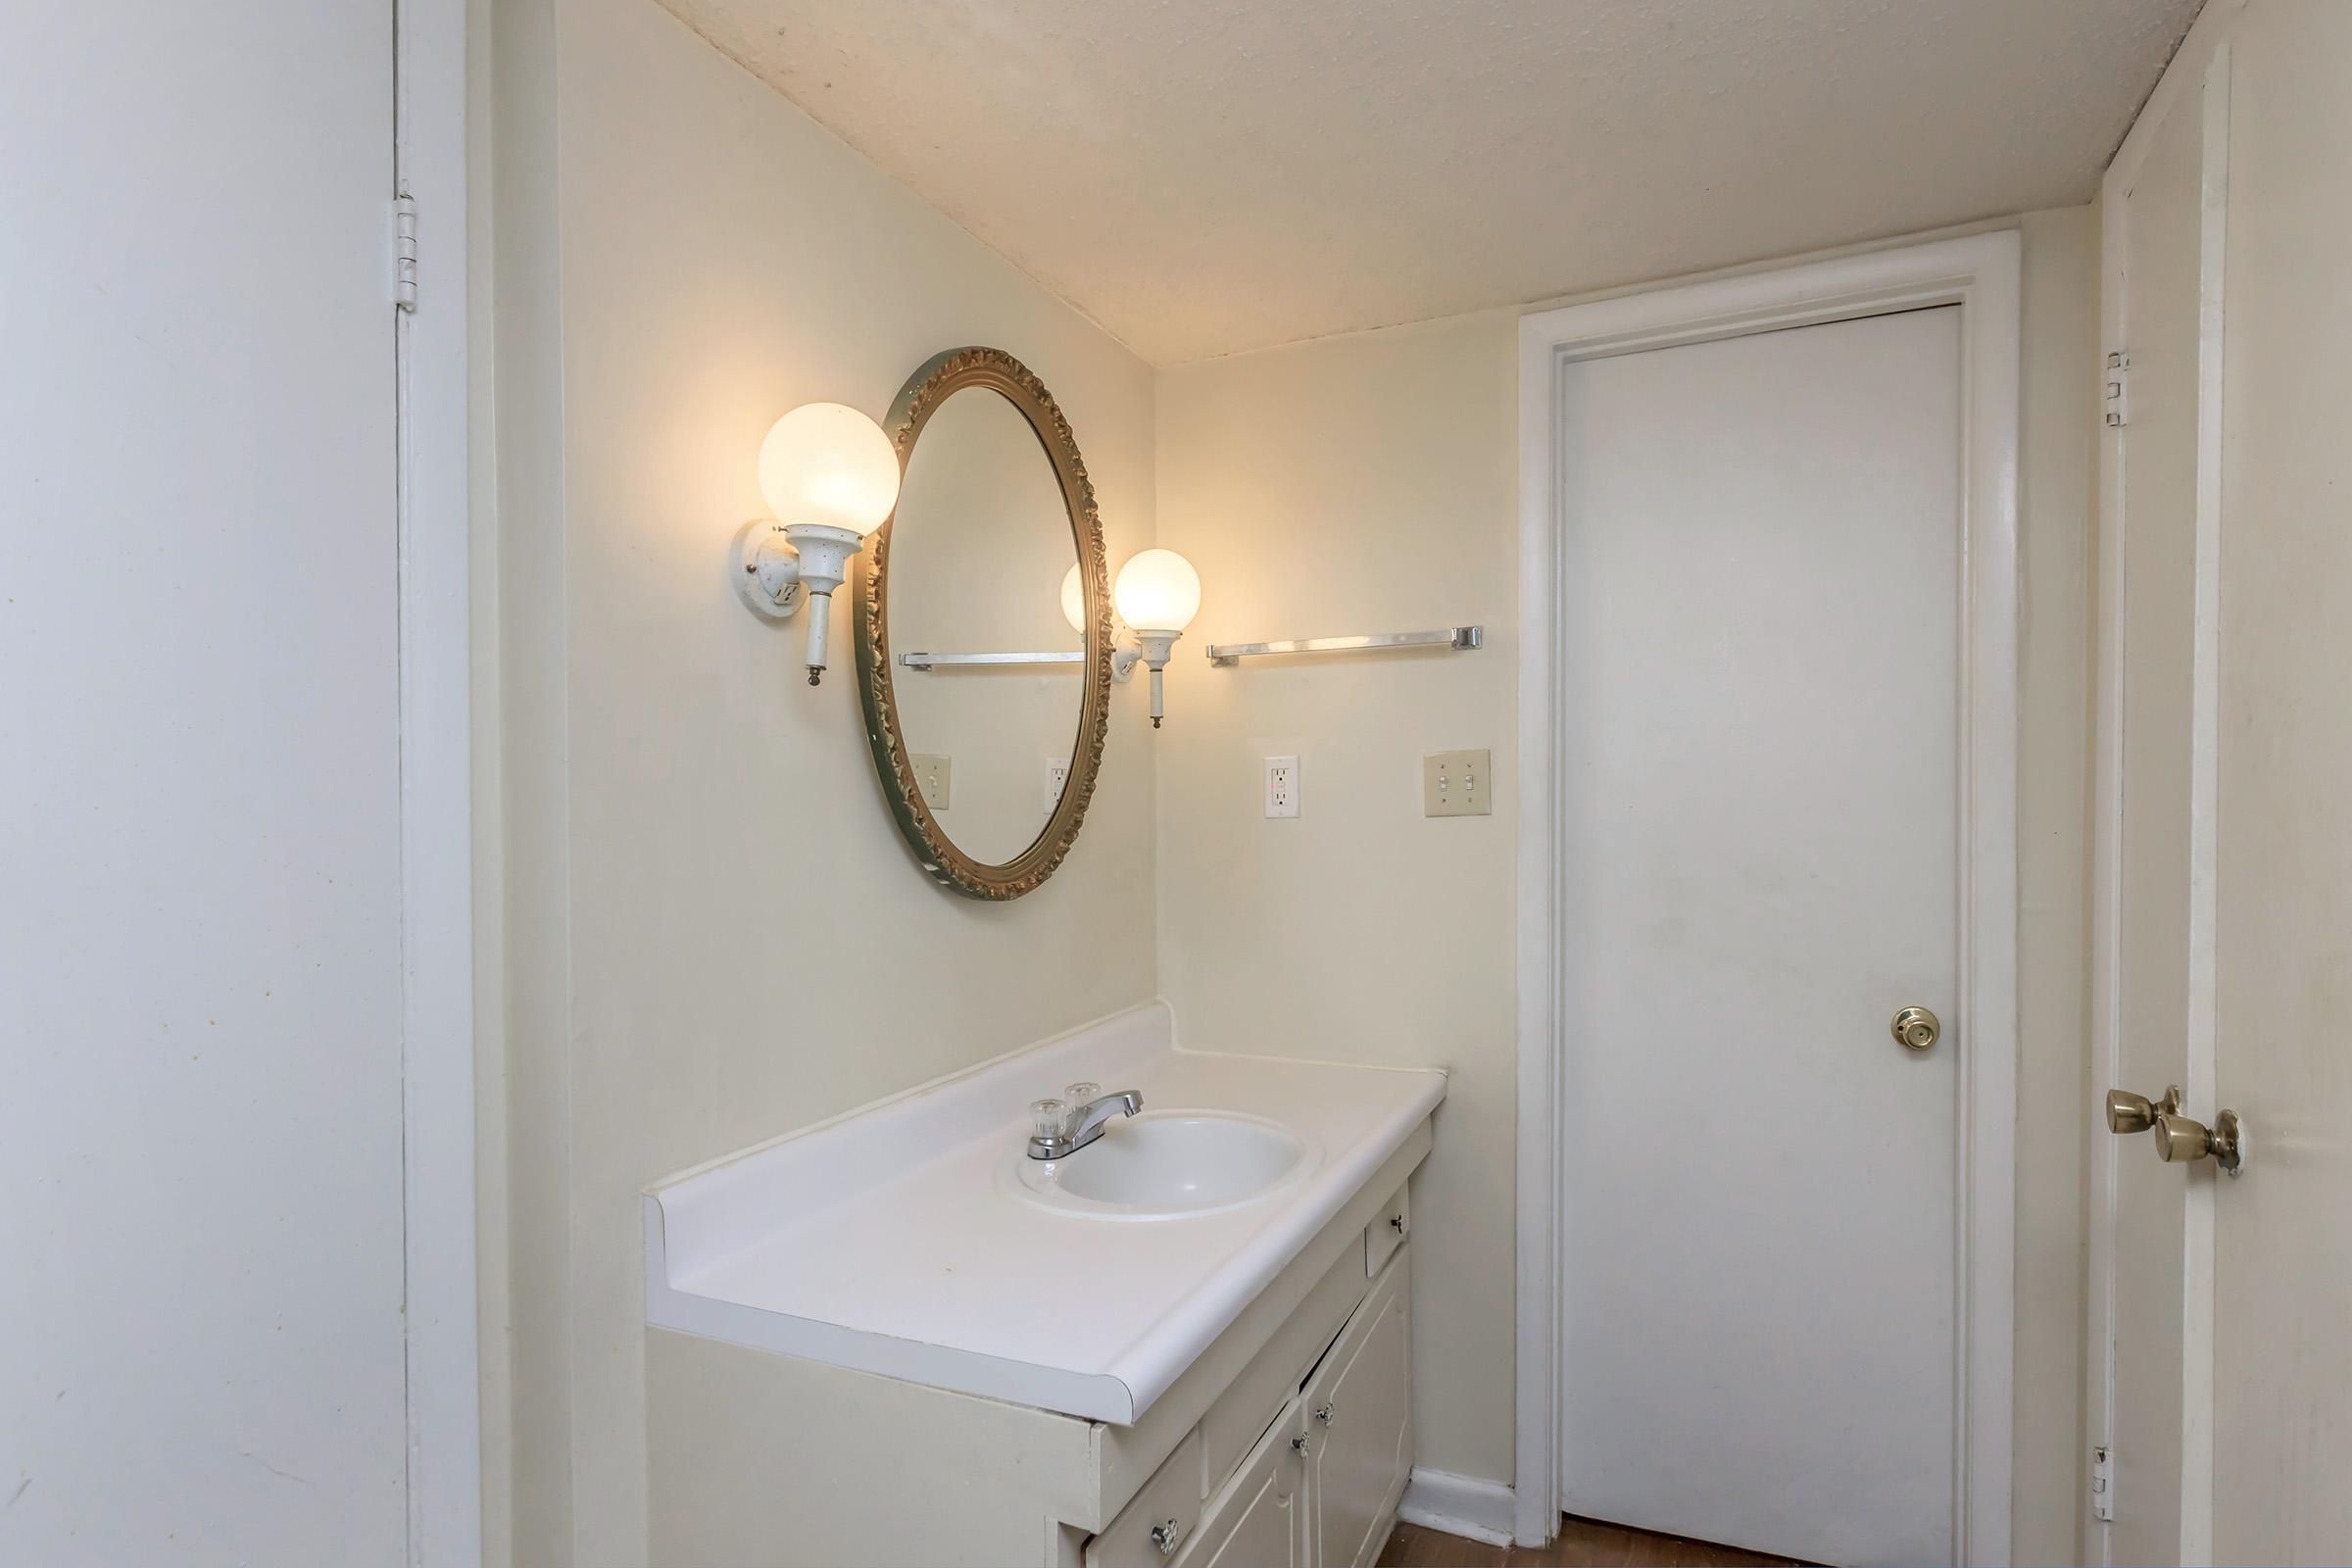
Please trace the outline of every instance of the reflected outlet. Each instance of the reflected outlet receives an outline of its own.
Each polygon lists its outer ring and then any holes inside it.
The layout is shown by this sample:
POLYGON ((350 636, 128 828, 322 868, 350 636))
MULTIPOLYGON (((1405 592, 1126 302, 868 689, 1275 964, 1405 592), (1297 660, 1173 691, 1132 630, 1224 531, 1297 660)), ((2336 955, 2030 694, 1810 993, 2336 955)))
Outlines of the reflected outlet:
POLYGON ((952 757, 940 754, 908 754, 908 763, 913 773, 916 787, 925 805, 934 812, 950 808, 952 788, 952 757))

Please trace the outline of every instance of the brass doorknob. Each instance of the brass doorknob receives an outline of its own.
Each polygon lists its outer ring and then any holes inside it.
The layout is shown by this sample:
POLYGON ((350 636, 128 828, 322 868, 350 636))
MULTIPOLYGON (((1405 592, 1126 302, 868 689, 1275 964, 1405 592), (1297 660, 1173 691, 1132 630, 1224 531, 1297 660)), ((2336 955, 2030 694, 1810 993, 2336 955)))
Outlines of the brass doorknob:
POLYGON ((1902 1008, 1893 1017, 1890 1028, 1895 1040, 1913 1052, 1924 1053, 1933 1049, 1940 1036, 1940 1025, 1936 1015, 1925 1007, 1914 1005, 1902 1008))
POLYGON ((2111 1090, 2106 1098, 2106 1119, 2110 1132, 2121 1135, 2145 1131, 2155 1125, 2158 1116, 2178 1113, 2182 1107, 2184 1095, 2178 1085, 2169 1087, 2162 1100, 2153 1102, 2143 1096, 2129 1091, 2111 1090))
POLYGON ((2168 1162, 2192 1162, 2212 1156, 2223 1169, 2233 1176, 2241 1171, 2245 1152, 2245 1136, 2242 1124, 2234 1110, 2221 1110, 2212 1128, 2174 1112, 2159 1112, 2155 1119, 2156 1150, 2161 1160, 2168 1162))

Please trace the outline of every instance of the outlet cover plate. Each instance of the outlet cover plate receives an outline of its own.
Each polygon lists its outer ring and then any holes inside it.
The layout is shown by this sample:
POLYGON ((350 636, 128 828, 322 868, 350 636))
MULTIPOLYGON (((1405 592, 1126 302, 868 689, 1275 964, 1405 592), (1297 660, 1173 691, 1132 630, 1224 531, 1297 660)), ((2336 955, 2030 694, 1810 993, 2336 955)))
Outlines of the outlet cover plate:
POLYGON ((1297 756, 1275 757, 1264 758, 1264 775, 1265 789, 1264 815, 1268 818, 1295 818, 1300 816, 1299 774, 1299 761, 1297 756))
POLYGON ((1050 814, 1058 808, 1068 780, 1070 761, 1069 758, 1050 758, 1045 760, 1043 770, 1043 808, 1050 814))
POLYGON ((1492 813, 1491 781, 1491 752, 1485 749, 1427 754, 1423 760, 1424 814, 1428 817, 1485 815, 1492 813))
POLYGON ((908 754, 908 763, 913 772, 916 785, 926 807, 934 812, 947 810, 951 808, 952 785, 952 757, 942 754, 908 754))

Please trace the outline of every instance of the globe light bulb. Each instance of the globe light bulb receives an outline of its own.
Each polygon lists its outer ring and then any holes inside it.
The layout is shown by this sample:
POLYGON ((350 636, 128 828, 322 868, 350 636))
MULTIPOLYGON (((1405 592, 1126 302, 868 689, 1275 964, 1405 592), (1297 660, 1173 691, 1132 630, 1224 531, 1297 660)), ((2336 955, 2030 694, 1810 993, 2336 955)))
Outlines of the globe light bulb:
POLYGON ((1061 582, 1059 597, 1061 612, 1072 629, 1082 633, 1086 630, 1086 597, 1083 590, 1080 567, 1074 564, 1061 582))
POLYGON ((835 403, 810 403, 795 409, 774 422, 760 446, 758 482, 775 518, 788 525, 811 525, 842 529, 861 537, 871 533, 890 517, 899 494, 901 469, 896 450, 880 426, 858 410, 835 403))
POLYGON ((1200 601, 1200 582, 1191 564, 1176 551, 1152 548, 1130 559, 1119 572, 1114 593, 1117 610, 1128 625, 1141 631, 1181 632, 1197 614, 1200 601))

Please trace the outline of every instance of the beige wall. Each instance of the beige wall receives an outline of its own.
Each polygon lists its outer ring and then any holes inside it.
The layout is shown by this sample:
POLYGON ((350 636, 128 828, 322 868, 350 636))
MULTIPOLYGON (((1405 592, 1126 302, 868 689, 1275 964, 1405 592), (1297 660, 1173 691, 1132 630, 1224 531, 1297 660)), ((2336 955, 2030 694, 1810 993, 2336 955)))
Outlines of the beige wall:
POLYGON ((1418 1270, 1412 1336, 1421 1465, 1504 1480, 1512 1471, 1513 1190, 1515 744, 1516 313, 1493 313, 1163 371, 1159 391, 1159 542, 1188 556, 1204 580, 1202 609, 1171 667, 1160 758, 1161 979, 1185 1044, 1200 1048, 1451 1068, 1434 1151, 1416 1185, 1418 1270), (1207 666, 1196 644, 1456 624, 1486 625, 1485 650, 1207 666), (1497 808, 1489 817, 1425 819, 1419 803, 1424 751, 1491 748, 1497 808), (1300 756, 1301 816, 1270 822, 1262 816, 1262 757, 1300 756))
POLYGON ((1124 689, 1085 839, 1052 883, 1018 904, 987 906, 947 896, 916 870, 880 802, 858 718, 845 598, 834 610, 835 668, 815 691, 797 672, 805 622, 768 625, 743 611, 725 576, 732 529, 761 510, 753 462, 766 424, 799 402, 837 399, 881 416, 906 375, 942 347, 984 342, 1013 351, 1054 388, 1082 444, 1115 560, 1152 541, 1153 384, 1148 368, 644 0, 503 0, 499 21, 499 386, 503 720, 516 1561, 625 1564, 645 1555, 641 1184, 1146 998, 1155 991, 1152 748, 1140 698, 1124 689))
POLYGON ((2021 366, 2021 564, 2025 582, 2021 621, 2019 943, 2020 1012, 2013 1558, 2021 1564, 2074 1561, 2087 1456, 2081 1393, 2086 1285, 2090 1082, 2087 910, 2091 637, 2090 551, 2095 522, 2095 445, 2099 424, 2097 363, 2097 215, 2086 206, 2023 219, 2023 350, 2021 366))
MULTIPOLYGON (((1181 660, 1160 753, 1161 983, 1193 1046, 1452 1066, 1455 1080, 1417 1197, 1430 1266, 1418 1282, 1415 1344, 1421 1464, 1507 1482, 1513 1471, 1512 1306, 1516 582, 1516 318, 1511 312, 1327 340, 1161 372, 1158 405, 1159 541, 1190 556, 1208 586, 1193 638, 1203 642, 1484 621, 1486 651, 1214 669, 1181 660), (1417 759, 1431 749, 1491 746, 1498 791, 1491 819, 1421 817, 1417 759), (1301 756, 1303 815, 1270 823, 1259 812, 1261 757, 1301 756)), ((2017 1545, 2021 1562, 2070 1557, 2079 1477, 2085 1075, 2083 859, 2095 223, 2083 208, 2025 218, 2022 913, 2017 1545)))

